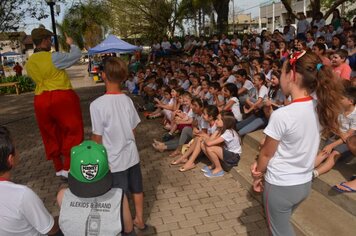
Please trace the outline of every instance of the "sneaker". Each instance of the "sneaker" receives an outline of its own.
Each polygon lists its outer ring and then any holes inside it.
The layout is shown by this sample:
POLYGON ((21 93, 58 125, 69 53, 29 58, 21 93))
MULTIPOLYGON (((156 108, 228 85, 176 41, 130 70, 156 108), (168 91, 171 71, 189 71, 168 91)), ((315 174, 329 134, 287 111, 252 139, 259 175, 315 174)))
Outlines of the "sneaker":
POLYGON ((205 166, 201 169, 202 172, 207 173, 211 172, 211 170, 207 165, 205 166))
POLYGON ((62 170, 62 177, 67 178, 68 178, 69 169, 68 171, 64 170, 62 170))
POLYGON ((165 133, 167 134, 163 135, 162 139, 164 143, 165 142, 166 142, 174 138, 175 137, 171 134, 169 133, 165 133))
POLYGON ((225 172, 222 170, 218 172, 219 173, 214 174, 211 172, 204 173, 204 177, 205 176, 209 178, 221 177, 224 176, 225 172))
POLYGON ((63 170, 59 170, 61 171, 56 172, 56 176, 59 176, 57 177, 62 176, 62 174, 63 170))

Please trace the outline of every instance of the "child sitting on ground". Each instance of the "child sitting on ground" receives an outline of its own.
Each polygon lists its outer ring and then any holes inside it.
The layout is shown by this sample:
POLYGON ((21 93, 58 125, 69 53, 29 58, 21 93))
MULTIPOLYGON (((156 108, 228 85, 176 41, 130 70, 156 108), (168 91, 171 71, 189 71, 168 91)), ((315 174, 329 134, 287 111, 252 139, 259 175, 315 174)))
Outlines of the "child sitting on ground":
POLYGON ((204 152, 212 163, 212 165, 203 167, 202 170, 207 178, 220 177, 224 175, 224 171, 221 165, 220 160, 227 164, 229 166, 235 166, 238 164, 242 150, 240 143, 240 139, 235 129, 236 125, 236 120, 233 116, 225 115, 222 118, 219 114, 217 121, 217 125, 221 130, 215 139, 210 139, 202 138, 202 148, 204 152), (223 148, 220 144, 224 144, 223 148))
POLYGON ((152 145, 156 150, 162 152, 166 150, 175 150, 168 156, 171 157, 175 157, 179 155, 181 155, 181 151, 184 144, 188 143, 192 139, 193 135, 194 134, 202 132, 206 133, 207 131, 208 126, 207 122, 204 121, 203 116, 203 109, 204 109, 202 100, 197 98, 194 98, 191 103, 192 105, 193 117, 192 126, 185 126, 182 130, 180 135, 179 140, 172 140, 165 142, 160 142, 154 139, 154 143, 152 145))
POLYGON ((356 129, 356 109, 355 105, 356 101, 356 87, 351 87, 346 89, 342 100, 341 101, 341 105, 343 109, 343 114, 339 114, 340 130, 340 134, 338 137, 334 136, 328 139, 326 145, 321 152, 317 155, 315 162, 315 166, 316 168, 313 172, 313 176, 316 177, 329 171, 335 164, 338 159, 342 156, 350 155, 351 154, 345 142, 349 136, 353 134, 356 129))
POLYGON ((251 97, 246 99, 246 103, 244 107, 244 113, 247 114, 251 113, 252 111, 257 112, 260 110, 263 105, 264 98, 265 99, 268 95, 268 89, 265 85, 266 81, 266 76, 262 73, 261 73, 254 75, 253 82, 256 89, 256 93, 255 97, 251 97))
MULTIPOLYGON (((339 192, 344 193, 352 193, 356 192, 356 175, 353 175, 350 179, 350 181, 345 182, 345 181, 333 186, 334 189, 339 192)), ((349 149, 353 155, 356 155, 356 135, 355 133, 349 137, 346 142, 347 145, 349 149)))
POLYGON ((211 96, 211 98, 207 101, 208 105, 215 105, 220 109, 218 110, 222 110, 225 103, 224 101, 224 97, 221 93, 221 88, 219 83, 217 82, 212 82, 209 87, 209 92, 211 96))
POLYGON ((170 164, 174 165, 182 163, 186 163, 179 169, 180 172, 184 172, 192 169, 196 167, 195 163, 194 162, 201 152, 201 140, 203 139, 207 139, 216 132, 217 126, 216 122, 219 114, 219 111, 217 107, 213 105, 209 105, 203 109, 203 118, 209 125, 208 130, 207 128, 207 133, 203 132, 196 132, 195 135, 194 139, 192 140, 188 149, 183 155, 176 160, 170 164))
POLYGON ((225 98, 225 104, 223 108, 224 111, 232 111, 236 120, 239 121, 243 120, 242 119, 242 115, 241 113, 239 99, 236 97, 238 96, 237 93, 238 90, 236 85, 232 83, 227 83, 223 88, 223 90, 222 91, 225 98))
MULTIPOLYGON (((161 117, 165 110, 170 110, 174 109, 174 100, 172 97, 171 93, 171 89, 168 87, 162 87, 163 93, 161 100, 157 98, 154 98, 154 100, 156 104, 156 110, 149 114, 146 118, 149 119, 154 119, 160 117, 161 117)), ((165 117, 166 119, 168 118, 166 117, 165 117)))
POLYGON ((193 113, 191 109, 191 105, 192 97, 190 93, 189 92, 185 92, 182 96, 182 105, 181 109, 174 112, 174 117, 172 117, 172 121, 170 129, 171 130, 162 137, 163 142, 169 141, 170 140, 174 138, 174 133, 177 129, 180 131, 186 126, 191 126, 193 119, 192 120, 193 113))
POLYGON ((134 73, 131 73, 127 80, 125 82, 125 87, 128 89, 129 93, 134 94, 138 94, 137 82, 137 78, 135 78, 134 73))
POLYGON ((191 73, 190 76, 191 85, 188 90, 190 92, 193 97, 199 97, 200 91, 201 91, 200 80, 197 74, 195 73, 191 73))
POLYGON ((209 100, 211 100, 212 96, 209 92, 209 81, 205 79, 201 81, 201 90, 199 96, 199 98, 203 100, 204 103, 208 103, 209 100))

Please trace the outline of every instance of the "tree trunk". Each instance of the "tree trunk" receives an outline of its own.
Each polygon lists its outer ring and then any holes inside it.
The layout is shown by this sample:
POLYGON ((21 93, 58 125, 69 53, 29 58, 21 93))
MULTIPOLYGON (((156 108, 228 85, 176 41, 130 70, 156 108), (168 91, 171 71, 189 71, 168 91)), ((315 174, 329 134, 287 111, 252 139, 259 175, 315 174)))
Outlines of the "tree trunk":
POLYGON ((217 18, 217 30, 219 34, 223 33, 227 34, 228 30, 228 20, 229 4, 229 0, 214 0, 213 3, 214 8, 217 13, 218 17, 217 18))
POLYGON ((201 36, 202 26, 202 15, 201 17, 202 13, 202 11, 203 10, 199 9, 198 14, 198 35, 201 36))
POLYGON ((291 1, 289 0, 281 0, 282 3, 286 9, 289 15, 293 17, 294 18, 298 19, 298 17, 293 11, 291 7, 291 1))
POLYGON ((205 12, 203 9, 202 14, 202 26, 203 30, 202 30, 204 37, 206 35, 205 28, 205 12))
POLYGON ((336 0, 334 3, 324 15, 324 19, 327 19, 337 7, 347 1, 349 0, 336 0))

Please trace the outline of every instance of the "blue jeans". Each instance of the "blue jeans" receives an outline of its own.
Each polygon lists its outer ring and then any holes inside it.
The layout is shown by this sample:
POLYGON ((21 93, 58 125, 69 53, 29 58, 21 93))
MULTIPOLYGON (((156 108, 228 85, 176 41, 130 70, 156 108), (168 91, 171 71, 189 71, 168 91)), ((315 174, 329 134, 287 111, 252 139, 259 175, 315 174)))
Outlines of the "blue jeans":
POLYGON ((264 117, 259 117, 254 114, 253 114, 248 117, 240 122, 237 123, 236 128, 238 130, 238 134, 241 136, 243 136, 258 129, 267 125, 268 124, 268 120, 264 117))

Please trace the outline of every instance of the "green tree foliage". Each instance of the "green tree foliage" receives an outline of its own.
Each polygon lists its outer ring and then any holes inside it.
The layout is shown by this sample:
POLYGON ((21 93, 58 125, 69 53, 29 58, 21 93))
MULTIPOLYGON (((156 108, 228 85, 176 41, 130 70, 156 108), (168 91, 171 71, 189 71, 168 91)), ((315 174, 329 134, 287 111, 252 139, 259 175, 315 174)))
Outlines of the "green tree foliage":
POLYGON ((45 11, 47 7, 45 1, 21 0, 0 0, 0 32, 4 32, 17 31, 21 27, 25 26, 24 20, 28 17, 35 18, 40 20, 49 16, 45 11))
MULTIPOLYGON (((3 78, 1 78, 1 83, 16 82, 20 83, 18 85, 18 86, 21 93, 26 92, 34 91, 35 89, 35 84, 31 78, 25 75, 21 75, 23 76, 10 76, 3 78)), ((15 87, 11 86, 7 87, 0 87, 0 94, 15 94, 16 92, 16 91, 15 87)))
POLYGON ((65 34, 71 36, 76 43, 80 48, 84 48, 88 49, 95 46, 102 41, 109 28, 111 20, 110 11, 107 4, 101 1, 96 1, 92 0, 85 3, 77 3, 70 7, 66 13, 61 24, 57 24, 60 34, 59 42, 64 49, 68 47, 65 42, 65 34))
POLYGON ((111 11, 112 19, 112 25, 113 33, 120 35, 125 38, 130 37, 139 37, 143 36, 151 39, 153 38, 162 36, 174 32, 177 19, 175 12, 178 2, 177 0, 107 0, 111 11))
MULTIPOLYGON (((215 10, 217 17, 217 30, 213 30, 219 33, 227 33, 228 29, 228 22, 229 4, 229 0, 182 0, 181 9, 181 17, 188 19, 196 19, 198 16, 199 27, 200 31, 202 29, 201 25, 206 25, 201 22, 204 18, 205 15, 211 15, 212 10, 215 10)), ((214 23, 214 16, 209 20, 214 23)))
MULTIPOLYGON (((331 15, 334 10, 342 4, 348 2, 352 3, 353 2, 355 1, 351 0, 310 0, 310 6, 309 6, 312 12, 312 15, 315 16, 317 12, 319 12, 322 8, 326 9, 326 13, 324 15, 324 19, 326 19, 331 15)), ((290 15, 291 17, 298 18, 298 17, 293 11, 291 5, 291 0, 281 0, 287 11, 290 15)))

